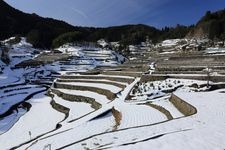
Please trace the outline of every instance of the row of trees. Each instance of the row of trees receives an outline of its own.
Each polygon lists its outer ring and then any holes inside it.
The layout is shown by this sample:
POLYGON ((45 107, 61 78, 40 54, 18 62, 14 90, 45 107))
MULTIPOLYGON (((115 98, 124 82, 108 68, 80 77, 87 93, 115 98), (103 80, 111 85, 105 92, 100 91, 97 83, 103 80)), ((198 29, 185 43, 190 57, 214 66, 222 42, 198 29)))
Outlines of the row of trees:
POLYGON ((69 32, 75 30, 75 27, 72 26, 62 21, 54 20, 56 19, 44 18, 39 16, 35 14, 30 14, 24 13, 8 5, 5 1, 1 0, 0 3, 0 40, 1 40, 17 35, 23 36, 27 36, 29 41, 37 47, 51 47, 53 39, 64 33, 69 32))
MULTIPOLYGON (((154 43, 165 39, 182 38, 186 36, 189 32, 195 28, 195 26, 186 26, 178 25, 175 27, 166 27, 161 30, 155 28, 150 26, 144 25, 129 25, 113 27, 105 28, 98 28, 76 27, 70 25, 64 22, 48 18, 43 18, 35 14, 27 14, 13 8, 3 1, 0 1, 0 40, 13 36, 18 34, 22 36, 27 36, 28 41, 36 47, 49 48, 53 47, 57 47, 65 43, 70 42, 82 41, 95 42, 100 39, 103 38, 109 41, 120 41, 121 45, 137 44, 145 40, 147 35, 154 43)), ((205 16, 201 19, 197 25, 202 27, 205 32, 209 34, 209 38, 213 39, 214 38, 225 39, 225 10, 224 10, 213 13, 208 11, 205 16)))
POLYGON ((77 41, 75 42, 82 41, 80 40, 84 37, 82 37, 82 33, 75 31, 73 32, 71 32, 65 33, 59 36, 53 40, 52 45, 54 48, 60 47, 62 45, 67 43, 71 43, 77 41))
POLYGON ((67 42, 87 41, 91 42, 95 42, 100 39, 104 39, 111 42, 112 41, 119 41, 121 46, 126 47, 127 45, 134 44, 141 44, 139 43, 145 41, 147 36, 148 38, 152 40, 153 43, 170 38, 184 38, 189 31, 192 27, 193 26, 189 27, 178 25, 175 27, 166 27, 161 30, 145 25, 125 25, 127 26, 122 26, 106 28, 92 28, 92 30, 86 30, 86 32, 79 32, 81 31, 75 32, 71 32, 64 34, 61 35, 54 40, 53 41, 53 47, 57 47, 67 42))
MULTIPOLYGON (((121 45, 137 44, 145 40, 146 35, 155 42, 159 41, 161 39, 165 39, 168 35, 172 35, 173 29, 174 28, 170 28, 169 31, 162 31, 150 26, 144 25, 129 25, 113 27, 105 28, 98 28, 76 27, 72 26, 64 22, 48 18, 43 18, 35 14, 27 14, 13 8, 3 1, 0 1, 0 40, 5 39, 9 37, 17 35, 26 36, 29 42, 33 44, 35 48, 36 47, 46 48, 57 47, 65 43, 70 42, 82 41, 95 42, 100 39, 103 38, 109 41, 119 41, 123 44, 121 45)), ((181 34, 173 34, 176 35, 184 35, 183 33, 181 34)))

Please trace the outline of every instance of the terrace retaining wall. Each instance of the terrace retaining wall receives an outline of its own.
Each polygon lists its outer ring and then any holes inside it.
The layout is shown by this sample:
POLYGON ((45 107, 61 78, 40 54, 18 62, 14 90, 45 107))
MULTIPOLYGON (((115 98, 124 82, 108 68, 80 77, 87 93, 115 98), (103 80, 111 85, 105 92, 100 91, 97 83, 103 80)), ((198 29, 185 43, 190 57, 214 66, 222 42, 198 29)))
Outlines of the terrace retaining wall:
POLYGON ((174 94, 172 94, 169 100, 180 112, 186 116, 190 116, 195 114, 197 113, 197 109, 195 107, 188 103, 183 100, 174 94))

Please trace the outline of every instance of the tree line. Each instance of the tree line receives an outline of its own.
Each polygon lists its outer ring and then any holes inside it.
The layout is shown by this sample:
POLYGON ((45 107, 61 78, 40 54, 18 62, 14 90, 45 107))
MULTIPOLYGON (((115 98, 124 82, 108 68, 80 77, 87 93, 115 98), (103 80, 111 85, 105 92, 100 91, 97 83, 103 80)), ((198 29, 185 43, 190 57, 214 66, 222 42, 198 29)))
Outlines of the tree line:
POLYGON ((121 45, 138 44, 146 39, 147 36, 155 43, 165 39, 184 38, 189 32, 193 30, 200 25, 203 26, 205 32, 209 33, 209 38, 213 39, 214 38, 225 39, 225 10, 220 11, 213 13, 208 11, 202 19, 195 25, 188 26, 178 25, 174 27, 167 27, 160 29, 146 25, 139 24, 137 25, 128 25, 105 28, 83 27, 75 27, 70 25, 65 22, 49 18, 44 18, 39 16, 35 14, 30 14, 24 13, 10 6, 6 3, 4 1, 0 1, 0 40, 5 39, 12 36, 18 35, 27 37, 27 40, 36 47, 41 48, 53 48, 58 47, 63 44, 70 42, 80 42, 84 41, 91 42, 95 42, 102 38, 110 42, 117 41, 121 43, 121 45))

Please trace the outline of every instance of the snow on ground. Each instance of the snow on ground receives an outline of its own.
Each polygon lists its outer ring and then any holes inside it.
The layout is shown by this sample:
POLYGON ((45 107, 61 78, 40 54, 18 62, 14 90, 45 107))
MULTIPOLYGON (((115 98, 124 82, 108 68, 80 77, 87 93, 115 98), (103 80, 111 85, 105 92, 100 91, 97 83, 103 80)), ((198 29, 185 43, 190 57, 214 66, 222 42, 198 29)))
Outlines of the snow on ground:
POLYGON ((31 146, 30 149, 43 149, 44 146, 50 144, 53 149, 55 149, 66 144, 70 144, 72 142, 76 140, 82 139, 86 137, 100 133, 105 132, 113 131, 113 130, 115 126, 115 119, 112 115, 111 113, 107 113, 107 115, 102 116, 104 117, 96 118, 96 117, 103 113, 108 111, 112 109, 113 106, 116 106, 116 108, 122 104, 123 104, 123 101, 131 89, 140 79, 141 78, 137 78, 132 84, 128 85, 118 98, 112 102, 102 106, 102 108, 92 113, 87 116, 80 119, 74 122, 66 124, 63 125, 63 127, 56 131, 50 134, 50 136, 48 135, 44 136, 48 138, 44 138, 43 136, 43 140, 41 139, 31 145, 29 144, 22 147, 21 148, 21 149, 25 149, 26 147, 31 146), (64 141, 63 143, 60 141, 64 141), (95 118, 97 119, 92 119, 95 118))
POLYGON ((68 45, 63 45, 62 47, 58 48, 58 50, 64 53, 68 53, 74 56, 77 56, 82 57, 86 59, 89 59, 95 61, 93 64, 95 64, 98 66, 118 65, 120 63, 125 61, 125 58, 121 55, 113 51, 108 49, 104 49, 93 47, 82 47, 66 44, 68 45), (116 59, 114 60, 106 60, 107 58, 110 59, 116 59), (98 59, 103 59, 103 61, 99 61, 98 59))
POLYGON ((74 56, 82 56, 80 52, 82 49, 81 47, 76 47, 74 46, 72 47, 65 45, 57 49, 60 51, 64 53, 68 53, 74 56))
POLYGON ((68 74, 72 72, 85 72, 89 70, 91 70, 98 66, 115 66, 125 61, 125 58, 121 55, 113 51, 108 49, 104 49, 93 47, 86 47, 76 46, 69 44, 67 44, 57 49, 60 51, 66 54, 68 54, 77 58, 75 58, 70 61, 70 66, 68 63, 64 65, 62 62, 60 65, 61 70, 59 72, 63 75, 68 74))
POLYGON ((105 95, 102 95, 95 92, 87 91, 72 90, 66 89, 56 89, 66 94, 73 95, 88 97, 93 98, 97 101, 95 102, 97 102, 101 104, 105 104, 109 102, 110 102, 110 99, 109 101, 105 95))
MULTIPOLYGON (((95 119, 84 123, 78 126, 77 127, 61 133, 60 136, 54 136, 50 137, 46 140, 39 140, 36 144, 32 145, 29 149, 43 149, 45 145, 51 144, 51 148, 54 149, 60 147, 65 144, 69 144, 73 142, 73 141, 77 139, 81 139, 89 136, 93 134, 102 132, 103 131, 112 131, 115 124, 115 122, 114 118, 111 113, 110 113, 105 116, 101 118, 95 119)), ((20 148, 23 149, 23 147, 20 148)))
POLYGON ((124 130, 120 130, 115 132, 101 134, 87 139, 67 147, 66 149, 84 149, 84 147, 92 149, 96 149, 100 148, 105 149, 130 149, 137 149, 148 150, 150 145, 152 149, 173 149, 178 150, 182 149, 187 150, 191 149, 196 150, 209 150, 214 149, 223 150, 225 146, 224 140, 225 138, 225 123, 223 119, 225 113, 224 108, 225 104, 224 93, 220 93, 217 91, 213 92, 206 92, 192 93, 180 92, 175 94, 182 98, 189 103, 196 107, 198 111, 195 115, 187 117, 180 118, 154 125, 149 124, 148 126, 137 127, 124 130), (98 145, 94 144, 98 142, 98 145))
MULTIPOLYGON (((112 65, 116 65, 123 61, 123 57, 110 50, 91 47, 82 47, 70 45, 65 45, 57 50, 69 54, 73 57, 71 61, 61 61, 35 68, 17 69, 10 72, 16 75, 17 82, 14 80, 12 75, 8 77, 6 73, 1 74, 0 82, 7 84, 19 83, 23 81, 24 75, 26 75, 26 79, 39 79, 39 77, 51 77, 51 72, 59 72, 62 74, 69 74, 73 76, 86 77, 95 77, 98 79, 85 79, 86 82, 60 82, 60 84, 71 84, 75 86, 87 86, 96 87, 109 90, 115 93, 119 92, 115 101, 110 101, 103 95, 88 91, 57 89, 66 94, 82 96, 93 98, 103 106, 99 109, 94 111, 89 104, 66 101, 55 95, 54 100, 59 104, 70 109, 68 118, 64 120, 65 114, 59 112, 52 108, 50 104, 52 99, 46 96, 42 93, 37 95, 27 102, 32 105, 30 110, 26 113, 20 108, 12 114, 4 119, 0 120, 0 131, 11 129, 0 136, 0 149, 8 149, 21 144, 35 138, 35 140, 22 145, 19 149, 44 149, 49 143, 52 149, 106 149, 150 149, 181 149, 219 149, 223 150, 225 147, 224 141, 225 137, 225 123, 223 119, 225 114, 224 108, 225 106, 224 95, 224 91, 204 92, 206 81, 200 81, 177 79, 169 79, 162 81, 156 81, 139 84, 132 95, 136 101, 125 100, 135 84, 141 79, 127 76, 105 75, 79 75, 79 72, 87 71, 97 66, 112 65), (197 114, 185 118, 170 101, 167 92, 177 90, 175 94, 197 108, 197 114), (110 77, 126 79, 135 79, 132 84, 122 83, 127 87, 120 93, 121 88, 109 84, 97 83, 88 83, 88 81, 109 81, 106 79, 101 79, 101 77, 110 77), (174 119, 170 120, 160 111, 146 104, 146 102, 163 107, 170 112, 174 119), (113 106, 122 115, 118 125, 118 119, 112 112, 113 106), (103 60, 109 55, 111 55, 112 60, 103 60), (59 129, 53 131, 56 127, 62 125, 59 129), (44 70, 43 74, 39 73, 44 70), (96 59, 101 57, 101 60, 96 59)), ((163 42, 167 46, 171 46, 180 40, 169 40, 163 42)), ((152 71, 154 71, 154 64, 151 64, 152 71)), ((7 90, 14 90, 17 88, 7 88, 7 90)), ((14 53, 18 57, 22 55, 14 53)), ((30 52, 33 58, 35 56, 30 52)), ((28 91, 24 89, 20 91, 28 91)), ((11 92, 16 94, 16 91, 11 92)), ((14 62, 17 62, 16 58, 14 62)))
POLYGON ((168 99, 170 97, 162 97, 164 98, 160 98, 152 101, 152 104, 160 106, 164 108, 169 111, 173 118, 178 118, 184 116, 168 99))
POLYGON ((169 40, 165 40, 162 42, 162 46, 165 47, 169 47, 176 46, 178 43, 179 41, 180 43, 181 39, 171 39, 169 40))
POLYGON ((54 98, 55 102, 61 105, 70 109, 68 118, 63 122, 69 121, 80 118, 81 117, 95 110, 92 107, 91 109, 91 105, 86 103, 77 102, 73 102, 67 101, 61 98, 56 95, 54 95, 54 98))
MULTIPOLYGON (((88 77, 106 77, 119 78, 124 78, 127 79, 125 78, 130 79, 134 79, 134 77, 128 76, 112 75, 106 75, 100 74, 98 75, 79 75, 79 77, 83 77, 81 76, 88 77)), ((71 75, 67 75, 70 76, 74 76, 72 73, 71 75)), ((76 75, 75 76, 76 78, 76 75)))
POLYGON ((116 83, 122 85, 128 85, 128 84, 124 82, 112 81, 104 79, 60 79, 63 83, 64 80, 68 81, 71 80, 71 82, 74 81, 85 81, 86 82, 90 81, 93 82, 91 81, 99 82, 97 81, 101 82, 105 82, 110 84, 111 83, 116 83))
MULTIPOLYGON (((89 135, 89 130, 93 125, 99 127, 99 132, 113 130, 115 125, 115 120, 111 112, 102 118, 91 120, 100 114, 111 109, 113 105, 106 106, 98 112, 89 115, 83 118, 79 118, 93 111, 89 104, 81 103, 74 103, 63 100, 57 96, 55 101, 70 109, 70 113, 67 119, 63 122, 61 122, 65 117, 65 115, 53 109, 50 104, 51 98, 46 96, 42 93, 35 96, 28 101, 32 106, 28 112, 21 108, 15 109, 11 115, 0 120, 1 134, 3 130, 5 133, 0 136, 0 145, 1 149, 7 149, 17 145, 21 144, 30 140, 30 132, 32 139, 55 129, 58 123, 62 123, 63 128, 52 133, 55 133, 69 129, 72 127, 81 127, 79 128, 74 128, 76 134, 83 128, 85 132, 85 134, 78 135, 82 137, 89 135), (78 122, 70 124, 66 121, 71 121, 71 119, 78 119, 78 122), (84 129, 82 125, 86 126, 84 129), (5 131, 9 129, 6 133, 5 131)), ((19 94, 16 92, 19 88, 21 100, 25 98, 25 93, 34 92, 38 90, 38 88, 25 89, 28 88, 24 81, 41 81, 51 79, 52 72, 64 74, 75 72, 84 72, 92 69, 98 66, 114 66, 119 64, 125 60, 125 58, 111 50, 95 48, 93 47, 82 47, 66 46, 58 50, 71 55, 71 60, 60 61, 35 67, 16 68, 15 65, 25 60, 36 58, 39 54, 41 52, 33 48, 29 43, 26 43, 26 39, 22 38, 21 42, 10 47, 9 55, 11 62, 9 67, 5 66, 0 75, 0 80, 1 86, 23 83, 24 85, 13 86, 8 88, 4 87, 3 90, 12 90, 11 94, 19 94), (96 56, 96 60, 92 58, 96 56), (13 66, 13 70, 9 68, 13 66), (106 57, 111 59, 106 59, 106 57)), ((105 96, 93 92, 85 91, 72 91, 72 93, 85 96, 89 96, 96 99, 96 101, 102 104, 106 104, 110 102, 105 96)), ((114 92, 117 92, 122 89, 109 84, 98 84, 96 86, 110 90, 114 92)), ((20 100, 17 95, 11 95, 10 97, 3 100, 12 105, 20 100)), ((68 92, 71 94, 71 91, 62 90, 64 92, 68 92)), ((125 76, 119 77, 124 78, 132 78, 125 76)), ((78 83, 84 85, 89 85, 91 84, 78 83)), ((93 135, 97 130, 92 130, 93 135)), ((129 85, 126 83, 120 83, 123 85, 129 85)), ((1 90, 1 96, 4 96, 1 90)), ((7 110, 4 105, 4 111, 7 110)), ((118 76, 114 76, 112 77, 118 78, 118 76)))
POLYGON ((121 91, 123 89, 121 88, 113 85, 107 84, 96 83, 92 83, 76 82, 60 82, 60 84, 67 85, 79 86, 90 87, 100 88, 102 89, 109 90, 113 93, 117 93, 121 91))
POLYGON ((0 84, 1 86, 6 85, 17 82, 18 80, 18 78, 16 77, 9 76, 4 74, 0 74, 0 84))
POLYGON ((182 79, 168 78, 168 79, 160 81, 156 81, 144 83, 141 83, 133 90, 131 95, 133 96, 132 99, 135 100, 139 100, 154 99, 158 97, 164 96, 167 91, 169 91, 169 93, 173 92, 174 90, 185 91, 190 92, 203 91, 207 89, 206 85, 207 83, 207 81, 194 80, 182 79), (201 85, 205 85, 203 86, 201 88, 201 85))
POLYGON ((166 116, 157 110, 149 106, 145 105, 139 105, 126 104, 122 105, 117 105, 116 109, 117 109, 121 112, 122 116, 121 124, 119 127, 119 129, 128 128, 133 126, 137 126, 149 124, 155 123, 167 120, 166 116))
POLYGON ((9 67, 5 67, 0 75, 0 87, 11 84, 15 83, 19 83, 21 81, 20 77, 16 74, 14 74, 14 73, 9 67))
MULTIPOLYGON (((39 52, 39 50, 33 48, 31 44, 27 42, 26 43, 26 38, 22 37, 20 42, 16 44, 10 45, 9 51, 8 55, 9 55, 10 62, 10 66, 14 67, 17 63, 18 64, 23 61, 31 59, 35 53, 39 52)), ((3 41, 6 42, 10 40, 5 40, 7 41, 3 41)), ((14 38, 9 38, 12 39, 14 38)))
POLYGON ((149 66, 149 74, 151 74, 155 72, 155 63, 153 61, 149 66))
POLYGON ((16 95, 12 96, 1 97, 0 108, 0 113, 1 115, 7 112, 10 108, 11 107, 16 104, 20 102, 24 101, 24 100, 28 95, 28 93, 26 92, 22 92, 24 93, 16 93, 16 95))
POLYGON ((104 39, 101 39, 96 42, 103 47, 105 47, 109 45, 104 39))
POLYGON ((28 101, 32 106, 32 108, 18 120, 18 121, 9 131, 2 135, 0 137, 1 144, 0 145, 1 149, 7 149, 12 147, 12 145, 16 146, 26 141, 30 140, 29 131, 31 132, 31 137, 32 139, 40 135, 55 129, 56 128, 56 124, 63 120, 64 116, 63 114, 58 112, 52 108, 50 104, 51 98, 45 96, 44 93, 42 93, 35 96, 35 97, 28 101))
MULTIPOLYGON (((225 145, 224 141, 225 137, 225 132, 223 132, 225 128, 225 123, 223 119, 225 113, 224 108, 225 104, 224 93, 220 93, 216 92, 198 93, 176 93, 176 95, 182 98, 197 108, 198 112, 196 115, 178 120, 175 120, 165 124, 168 126, 175 126, 172 128, 177 128, 178 131, 181 131, 181 129, 190 129, 189 131, 183 132, 172 133, 164 136, 155 140, 150 140, 145 143, 141 143, 131 146, 126 147, 127 149, 131 148, 132 149, 142 148, 143 149, 148 149, 148 145, 157 149, 194 149, 199 150, 224 149, 225 145)), ((162 126, 166 126, 163 123, 162 126)))
POLYGON ((22 108, 18 108, 17 111, 12 111, 14 112, 10 115, 2 119, 0 119, 0 135, 4 133, 10 129, 19 119, 20 117, 24 115, 27 111, 26 110, 22 108))
POLYGON ((16 104, 21 102, 24 101, 25 98, 29 95, 35 92, 36 91, 44 90, 45 88, 38 87, 32 86, 29 87, 31 88, 27 88, 23 90, 24 89, 18 90, 20 89, 16 89, 9 93, 3 92, 5 93, 0 92, 1 96, 0 97, 0 115, 3 114, 9 110, 10 108, 11 107, 16 104))
POLYGON ((225 53, 225 48, 207 48, 205 51, 205 53, 212 54, 216 54, 225 53))

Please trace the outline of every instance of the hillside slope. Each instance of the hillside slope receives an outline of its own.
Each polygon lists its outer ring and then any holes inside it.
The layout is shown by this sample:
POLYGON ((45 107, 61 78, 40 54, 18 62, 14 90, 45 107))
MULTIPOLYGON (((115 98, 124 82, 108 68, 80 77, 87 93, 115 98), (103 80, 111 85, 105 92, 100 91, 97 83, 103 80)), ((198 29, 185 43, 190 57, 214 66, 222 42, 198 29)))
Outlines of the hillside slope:
POLYGON ((206 12, 205 16, 200 19, 200 20, 192 30, 188 33, 187 37, 207 38, 214 39, 220 39, 224 40, 225 38, 225 9, 220 11, 214 12, 209 12, 211 11, 206 12))
POLYGON ((0 0, 0 23, 1 21, 0 28, 0 40, 2 40, 8 38, 17 34, 24 36, 34 34, 30 37, 32 44, 35 40, 38 41, 35 46, 42 47, 49 47, 51 44, 52 39, 63 33, 68 32, 74 30, 74 27, 62 21, 58 21, 58 20, 47 18, 43 18, 35 14, 30 14, 24 13, 8 5, 7 3, 2 0, 0 0))
POLYGON ((101 38, 105 38, 110 41, 119 41, 123 39, 127 39, 131 42, 137 42, 132 39, 138 39, 139 41, 144 39, 146 35, 150 35, 151 37, 155 37, 155 35, 159 34, 159 30, 155 28, 144 25, 129 25, 116 27, 106 28, 95 28, 79 27, 75 27, 64 22, 49 18, 44 18, 39 16, 35 14, 28 14, 16 9, 12 7, 2 0, 0 0, 0 40, 1 40, 17 35, 27 36, 29 41, 36 47, 48 48, 51 47, 53 39, 54 39, 60 35, 68 32, 77 31, 81 33, 80 41, 96 41, 101 38))
POLYGON ((79 35, 79 38, 75 38, 76 40, 79 39, 79 41, 86 41, 95 42, 100 39, 103 38, 110 42, 115 41, 119 41, 126 45, 129 44, 139 44, 140 42, 145 40, 147 36, 155 42, 168 38, 182 38, 189 32, 189 28, 184 26, 179 26, 175 28, 165 28, 165 30, 160 30, 154 27, 149 26, 140 24, 136 25, 127 25, 112 27, 105 28, 83 27, 75 27, 64 22, 49 18, 44 18, 39 16, 35 14, 28 14, 14 8, 10 6, 2 0, 0 0, 0 40, 2 40, 16 35, 27 36, 28 41, 34 45, 34 47, 48 48, 52 47, 52 41, 61 35, 70 32, 78 31, 79 35))

